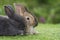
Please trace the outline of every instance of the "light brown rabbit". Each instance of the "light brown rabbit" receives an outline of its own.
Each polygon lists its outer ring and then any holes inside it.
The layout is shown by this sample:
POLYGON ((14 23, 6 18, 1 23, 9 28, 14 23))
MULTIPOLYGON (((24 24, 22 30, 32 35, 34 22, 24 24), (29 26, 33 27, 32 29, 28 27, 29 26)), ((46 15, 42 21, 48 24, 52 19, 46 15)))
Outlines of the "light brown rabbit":
POLYGON ((34 34, 38 33, 34 30, 35 26, 39 25, 38 24, 38 22, 35 15, 34 15, 30 12, 28 11, 26 7, 21 4, 17 3, 19 4, 15 3, 14 4, 15 10, 17 14, 24 17, 26 21, 27 26, 26 29, 26 34, 34 34))

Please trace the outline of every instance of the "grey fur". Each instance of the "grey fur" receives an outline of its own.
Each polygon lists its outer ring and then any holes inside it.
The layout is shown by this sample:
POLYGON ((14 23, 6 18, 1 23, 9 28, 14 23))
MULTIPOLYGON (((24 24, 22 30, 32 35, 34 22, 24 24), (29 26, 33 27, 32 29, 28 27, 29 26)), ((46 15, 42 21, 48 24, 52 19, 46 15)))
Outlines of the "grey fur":
POLYGON ((0 16, 6 18, 10 18, 8 16, 0 15, 0 16))
POLYGON ((22 16, 16 15, 14 11, 11 6, 4 6, 5 8, 4 7, 6 14, 7 14, 9 18, 1 16, 0 17, 0 35, 13 35, 24 34, 25 32, 25 28, 26 26, 24 18, 22 16), (6 10, 6 8, 7 8, 7 9, 6 10), (8 10, 10 11, 7 11, 8 10))

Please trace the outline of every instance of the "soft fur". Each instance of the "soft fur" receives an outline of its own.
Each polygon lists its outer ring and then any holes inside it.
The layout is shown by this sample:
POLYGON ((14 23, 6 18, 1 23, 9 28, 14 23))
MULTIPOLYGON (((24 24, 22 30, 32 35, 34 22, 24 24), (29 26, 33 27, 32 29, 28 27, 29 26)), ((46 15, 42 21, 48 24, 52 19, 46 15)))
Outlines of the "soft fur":
POLYGON ((23 17, 16 14, 15 13, 12 7, 10 6, 4 6, 5 11, 9 18, 4 17, 0 16, 0 35, 11 35, 24 34, 25 33, 25 29, 26 25, 25 23, 26 23, 23 17))
POLYGON ((17 14, 24 17, 26 21, 27 27, 26 25, 26 30, 27 34, 36 34, 36 31, 34 29, 38 24, 38 22, 35 15, 29 11, 28 10, 26 7, 19 3, 14 3, 14 6, 17 14))
POLYGON ((34 34, 37 32, 34 30, 35 26, 37 26, 38 24, 36 17, 24 7, 27 8, 19 4, 14 4, 15 7, 15 11, 13 10, 13 8, 11 7, 11 5, 4 6, 4 9, 7 16, 0 16, 0 35, 18 35, 19 34, 19 35, 34 34), (30 20, 27 20, 27 19, 30 19, 30 20), (20 9, 18 10, 18 9, 20 9), (21 10, 19 11, 19 10, 21 10), (15 12, 15 11, 17 11, 15 12))

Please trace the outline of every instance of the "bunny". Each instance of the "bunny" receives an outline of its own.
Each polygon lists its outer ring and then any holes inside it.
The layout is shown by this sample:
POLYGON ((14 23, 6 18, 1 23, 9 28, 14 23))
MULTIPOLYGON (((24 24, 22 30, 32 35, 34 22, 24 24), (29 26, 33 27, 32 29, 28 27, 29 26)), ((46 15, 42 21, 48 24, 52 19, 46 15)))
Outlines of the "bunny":
POLYGON ((20 34, 21 35, 25 34, 25 29, 26 25, 27 25, 24 17, 16 14, 12 7, 9 5, 5 6, 4 7, 5 12, 8 17, 9 18, 0 16, 0 35, 16 35, 20 34))
POLYGON ((38 22, 36 16, 30 12, 29 12, 27 8, 21 4, 17 3, 14 3, 15 10, 17 14, 24 17, 26 21, 27 26, 26 27, 26 34, 37 34, 39 32, 36 32, 34 28, 38 25, 38 22))

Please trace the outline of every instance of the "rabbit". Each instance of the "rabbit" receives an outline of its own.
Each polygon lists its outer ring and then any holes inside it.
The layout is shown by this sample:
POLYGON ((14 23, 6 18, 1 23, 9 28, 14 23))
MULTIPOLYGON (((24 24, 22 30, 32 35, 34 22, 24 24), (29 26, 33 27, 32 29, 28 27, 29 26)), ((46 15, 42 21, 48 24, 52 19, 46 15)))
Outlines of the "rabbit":
POLYGON ((26 29, 26 34, 37 34, 39 32, 36 32, 34 28, 38 25, 38 21, 35 15, 33 14, 29 11, 28 10, 26 7, 21 4, 17 3, 14 3, 15 10, 17 14, 24 17, 26 21, 27 26, 26 29))
POLYGON ((25 18, 21 16, 16 14, 11 5, 8 5, 4 6, 4 8, 5 12, 8 17, 9 18, 1 16, 0 17, 0 37, 1 35, 5 36, 6 34, 6 36, 13 35, 21 35, 25 34, 25 30, 26 24, 25 18))

